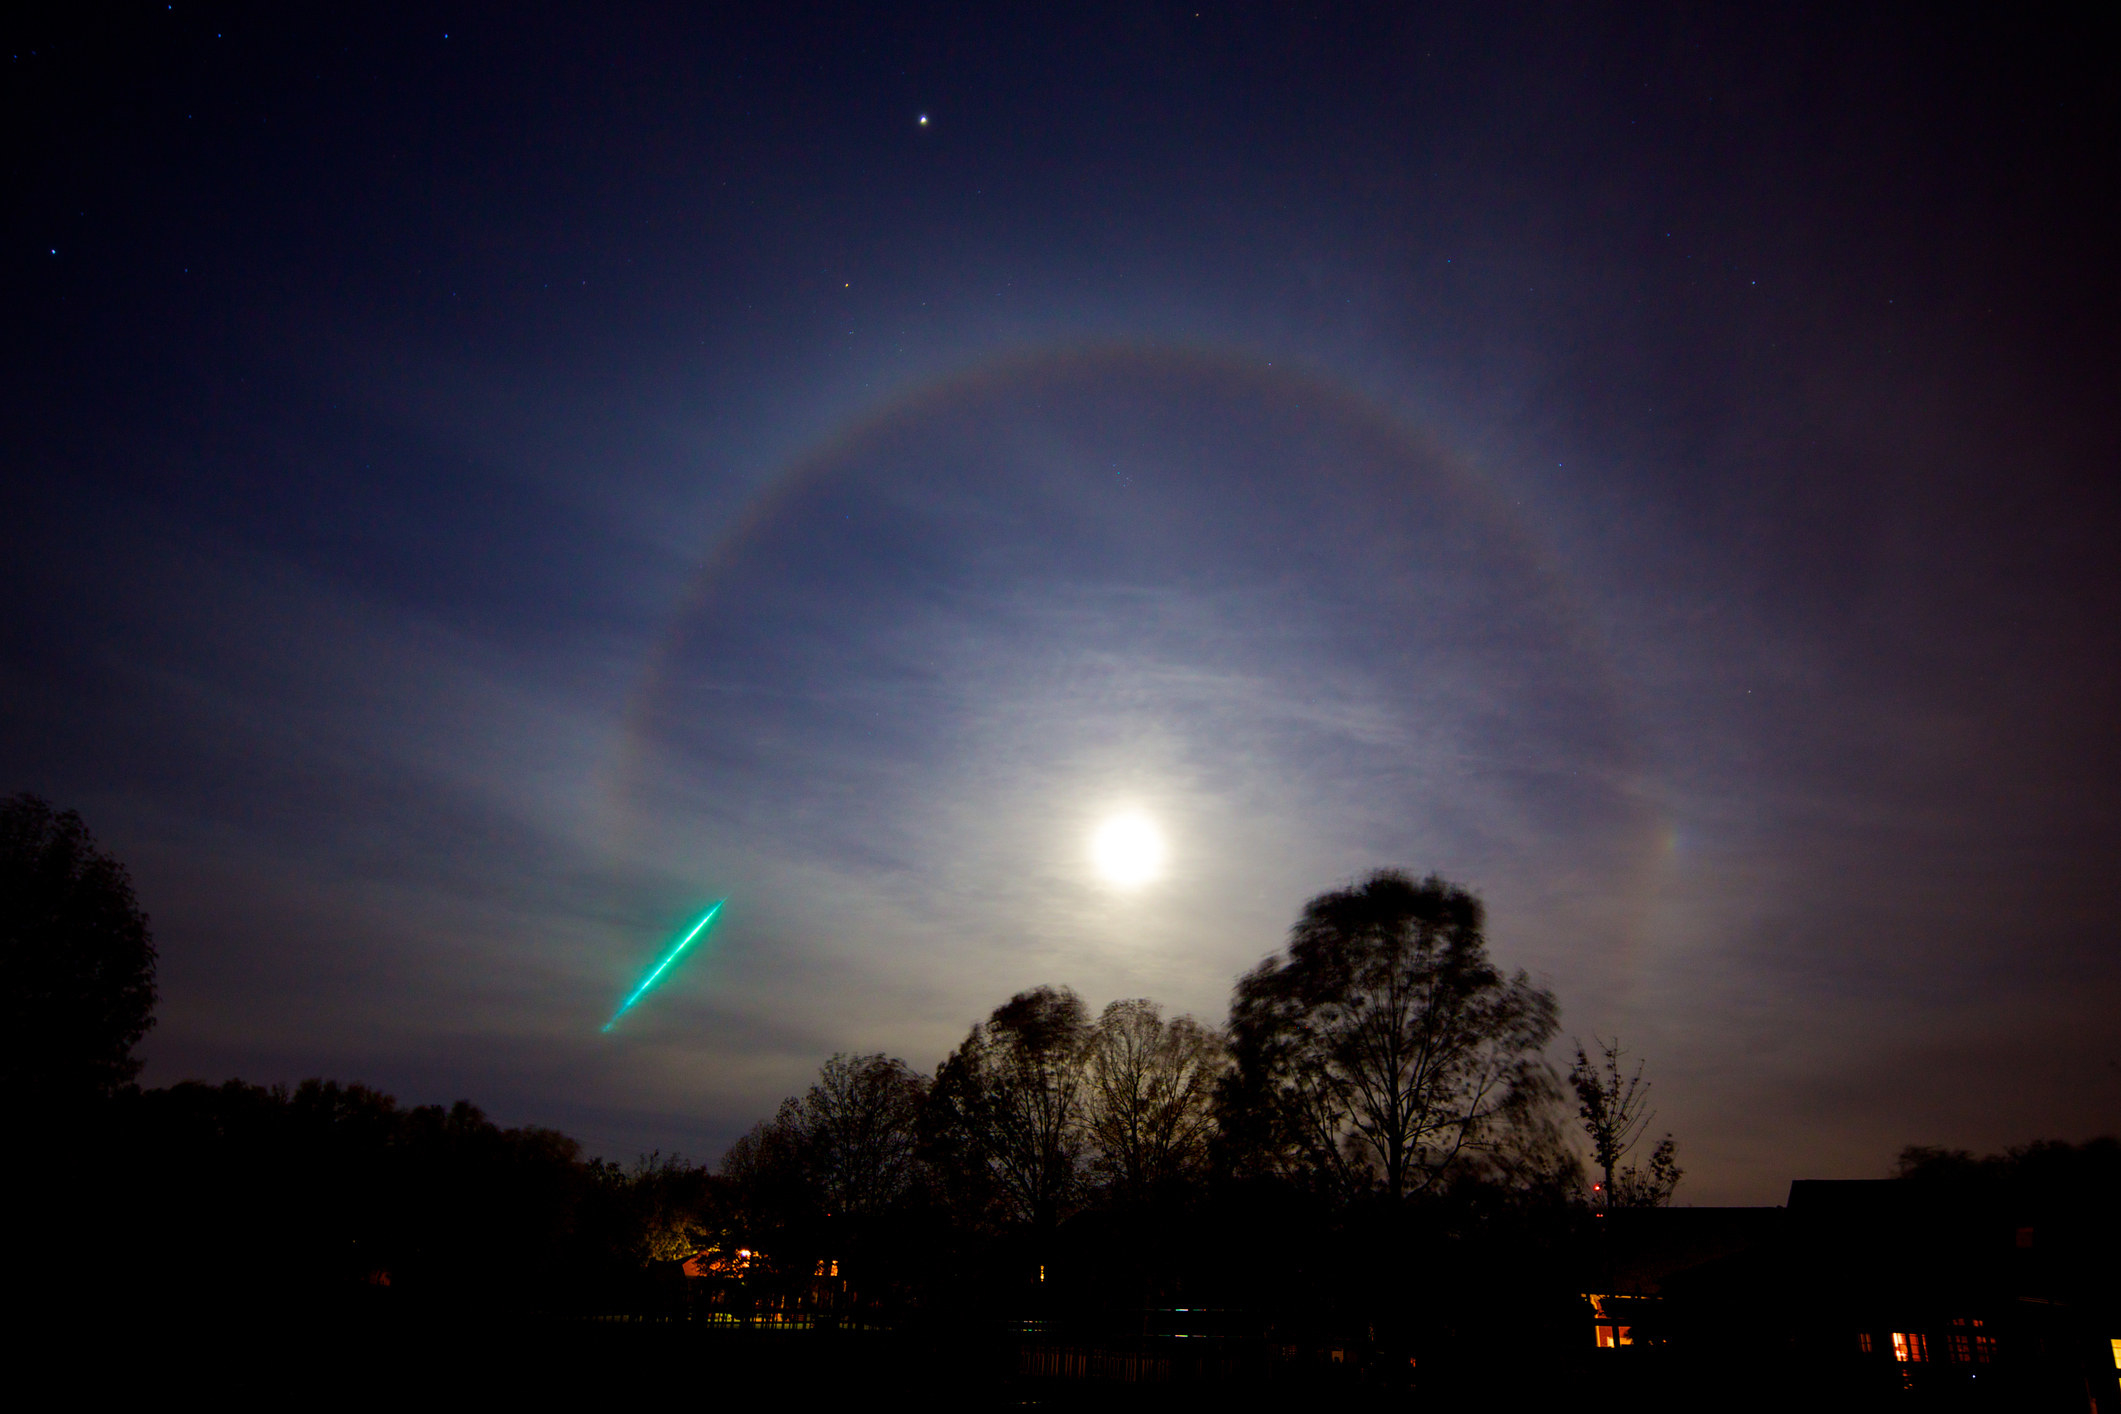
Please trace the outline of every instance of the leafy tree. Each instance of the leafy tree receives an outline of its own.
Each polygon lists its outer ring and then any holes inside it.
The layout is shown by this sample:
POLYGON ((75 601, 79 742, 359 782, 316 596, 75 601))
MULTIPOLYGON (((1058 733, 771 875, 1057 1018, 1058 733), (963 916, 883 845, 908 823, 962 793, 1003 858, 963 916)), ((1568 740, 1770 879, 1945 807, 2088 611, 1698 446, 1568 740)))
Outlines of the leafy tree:
POLYGON ((633 1253, 642 1262, 678 1262, 716 1244, 723 1232, 722 1213, 714 1176, 699 1166, 685 1163, 679 1155, 664 1156, 660 1150, 639 1157, 621 1182, 630 1201, 631 1225, 638 1234, 633 1253))
POLYGON ((1086 1059, 1086 1123, 1097 1154, 1095 1163, 1112 1190, 1123 1199, 1141 1199, 1203 1171, 1214 1126, 1215 1088, 1228 1064, 1226 1044, 1216 1032, 1187 1016, 1166 1020, 1157 1004, 1144 998, 1114 1002, 1107 1006, 1089 1035, 1086 1059))
POLYGON ((1557 1007, 1551 992, 1495 968, 1486 951, 1483 906, 1473 895, 1434 876, 1419 881, 1386 869, 1352 887, 1313 898, 1294 926, 1289 946, 1240 978, 1233 999, 1230 1029, 1238 1070, 1225 1092, 1233 1122, 1245 1127, 1275 1160, 1346 1198, 1378 1187, 1393 1200, 1432 1185, 1469 1150, 1480 1150, 1555 1094, 1553 1080, 1539 1053, 1555 1031, 1557 1007))
POLYGON ((108 1095, 134 1078, 141 1067, 132 1050, 152 1025, 156 996, 154 944, 124 866, 101 850, 76 812, 56 812, 38 796, 21 794, 0 803, 0 1036, 0 1083, 11 1093, 60 1103, 108 1095))
POLYGON ((583 1276, 606 1264, 633 1266, 637 1244, 633 1224, 586 1225, 604 1251, 585 1242, 584 1213, 600 1167, 583 1164, 575 1142, 549 1129, 501 1129, 468 1102, 401 1109, 392 1097, 364 1086, 309 1079, 292 1091, 229 1081, 216 1087, 193 1082, 128 1095, 112 1111, 110 1162, 131 1165, 107 1185, 96 1206, 114 1262, 153 1232, 159 1255, 128 1289, 128 1300, 157 1291, 191 1310, 256 1309, 261 1291, 300 1301, 362 1292, 435 1310, 552 1307, 578 1300, 583 1276))
POLYGON ((1071 989, 1042 986, 1016 995, 971 1029, 966 1041, 939 1066, 933 1092, 938 1122, 986 1171, 1013 1217, 1046 1227, 1056 1222, 1079 1188, 1086 1140, 1083 1065, 1089 1030, 1086 1007, 1071 989))
POLYGON ((1608 1043, 1594 1036, 1600 1059, 1593 1062, 1579 1042, 1568 1078, 1578 1101, 1578 1112, 1603 1178, 1601 1189, 1603 1204, 1610 1207, 1648 1207, 1668 1204, 1683 1172, 1676 1161, 1676 1143, 1668 1133, 1652 1149, 1647 1168, 1631 1164, 1622 1169, 1619 1164, 1635 1147, 1655 1114, 1646 1107, 1649 1087, 1640 1061, 1632 1072, 1626 1072, 1618 1039, 1608 1043))

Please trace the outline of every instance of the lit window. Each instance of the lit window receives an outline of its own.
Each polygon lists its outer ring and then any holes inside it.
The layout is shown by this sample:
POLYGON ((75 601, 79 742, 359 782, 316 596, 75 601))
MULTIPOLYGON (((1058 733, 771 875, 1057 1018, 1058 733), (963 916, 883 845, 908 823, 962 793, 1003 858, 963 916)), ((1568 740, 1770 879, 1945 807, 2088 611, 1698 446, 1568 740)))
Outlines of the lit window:
POLYGON ((1617 1348, 1632 1345, 1631 1327, 1625 1325, 1605 1324, 1601 1323, 1595 1327, 1597 1348, 1606 1349, 1617 1348))
POLYGON ((1909 1332, 1893 1332, 1892 1337, 1895 1359, 1902 1363, 1927 1363, 1926 1339, 1921 1333, 1909 1332))
POLYGON ((1952 1362, 1963 1364, 1985 1364, 1994 1363, 1995 1339, 1983 1330, 1983 1321, 1979 1318, 1962 1318, 1954 1318, 1949 1336, 1949 1356, 1952 1362))
POLYGON ((2121 1338, 2116 1338, 2111 1341, 2114 1364, 2117 1370, 2121 1370, 2121 1338))
POLYGON ((1861 1332, 1857 1337, 1860 1353, 1867 1355, 1873 1353, 1874 1347, 1873 1338, 1870 1332, 1861 1332))

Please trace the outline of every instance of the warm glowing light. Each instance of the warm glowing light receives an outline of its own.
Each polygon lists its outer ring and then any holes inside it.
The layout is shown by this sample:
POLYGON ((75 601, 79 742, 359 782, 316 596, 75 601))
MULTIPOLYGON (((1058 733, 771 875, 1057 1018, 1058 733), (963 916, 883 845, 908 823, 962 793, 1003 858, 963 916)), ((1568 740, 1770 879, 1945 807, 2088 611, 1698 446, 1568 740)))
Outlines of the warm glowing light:
POLYGON ((709 927, 717 917, 726 899, 715 903, 666 953, 656 966, 618 1007, 611 1018, 600 1030, 608 1033, 626 1012, 661 979, 668 970, 709 927))
POLYGON ((1098 872, 1109 883, 1122 888, 1135 888, 1162 875, 1166 853, 1163 836, 1154 823, 1140 813, 1128 813, 1111 818, 1098 827, 1092 838, 1091 855, 1098 872))

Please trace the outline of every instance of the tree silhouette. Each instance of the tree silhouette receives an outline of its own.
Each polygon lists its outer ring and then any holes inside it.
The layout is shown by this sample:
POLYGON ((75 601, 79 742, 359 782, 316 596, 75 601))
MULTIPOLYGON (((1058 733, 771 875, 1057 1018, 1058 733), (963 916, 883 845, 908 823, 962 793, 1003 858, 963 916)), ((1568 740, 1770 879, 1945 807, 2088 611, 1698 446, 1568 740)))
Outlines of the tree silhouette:
POLYGON ((1089 1025, 1085 1006, 1071 989, 1043 986, 1018 994, 973 1028, 964 1043, 939 1066, 933 1093, 939 1120, 986 1169, 1015 1217, 1043 1226, 1056 1222, 1080 1184, 1085 1139, 1083 1065, 1089 1025))
POLYGON ((1156 1002, 1136 998, 1108 1004, 1090 1034, 1086 1058, 1087 1125, 1097 1153, 1095 1164, 1116 1196, 1128 1201, 1143 1198, 1202 1171, 1214 1125, 1213 1101, 1218 1080, 1227 1066, 1227 1049, 1220 1035, 1187 1016, 1166 1020, 1156 1002))
POLYGON ((902 1061, 879 1053, 853 1056, 838 1052, 822 1065, 818 1079, 803 1096, 784 1101, 780 1120, 792 1126, 819 1196, 829 1212, 858 1216, 882 1210, 905 1194, 914 1175, 917 1130, 927 1083, 902 1061))
POLYGON ((1609 1043, 1594 1036, 1600 1059, 1593 1062, 1579 1042, 1568 1078, 1578 1100, 1578 1112, 1603 1178, 1600 1190, 1605 1207, 1657 1207, 1669 1201, 1683 1173, 1676 1161, 1676 1143, 1669 1133, 1653 1148, 1647 1170, 1635 1165, 1619 1168, 1620 1161, 1632 1152, 1655 1114, 1646 1107, 1649 1087, 1640 1060, 1632 1073, 1626 1073, 1618 1038, 1609 1043))
POLYGON ((0 803, 0 1024, 0 1082, 11 1094, 62 1104, 108 1095, 137 1076, 141 1064, 131 1053, 154 1021, 156 953, 145 914, 139 909, 124 865, 99 849, 78 813, 56 812, 39 797, 22 793, 0 803))
POLYGON ((1521 972, 1507 977, 1488 960, 1480 900, 1434 876, 1418 881, 1387 869, 1354 887, 1313 898, 1294 927, 1289 946, 1239 979, 1229 1026, 1239 1071, 1227 1093, 1239 1116, 1288 1164, 1346 1198, 1378 1186, 1393 1200, 1430 1185, 1470 1146, 1483 1146, 1498 1127, 1553 1094, 1553 1080, 1538 1053, 1556 1030, 1556 1002, 1521 972))

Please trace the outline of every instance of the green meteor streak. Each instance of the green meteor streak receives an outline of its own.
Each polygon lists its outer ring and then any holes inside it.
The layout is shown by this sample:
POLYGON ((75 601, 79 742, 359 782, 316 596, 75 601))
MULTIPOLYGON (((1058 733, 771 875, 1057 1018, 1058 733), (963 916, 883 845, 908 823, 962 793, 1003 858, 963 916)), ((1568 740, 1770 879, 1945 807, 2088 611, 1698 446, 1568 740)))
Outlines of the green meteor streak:
POLYGON ((726 903, 726 899, 716 902, 668 951, 637 987, 619 1006, 609 1021, 601 1028, 601 1032, 609 1032, 620 1018, 642 997, 710 926, 726 903))

